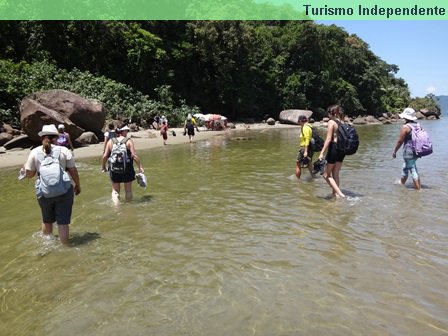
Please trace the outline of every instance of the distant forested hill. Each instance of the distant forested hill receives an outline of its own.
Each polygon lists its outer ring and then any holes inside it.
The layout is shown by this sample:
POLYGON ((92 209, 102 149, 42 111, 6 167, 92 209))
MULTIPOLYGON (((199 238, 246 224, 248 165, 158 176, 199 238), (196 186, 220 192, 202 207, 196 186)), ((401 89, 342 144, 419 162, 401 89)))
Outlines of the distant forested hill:
POLYGON ((442 113, 444 114, 448 113, 448 96, 446 95, 442 95, 440 96, 436 96, 436 97, 441 108, 442 113))

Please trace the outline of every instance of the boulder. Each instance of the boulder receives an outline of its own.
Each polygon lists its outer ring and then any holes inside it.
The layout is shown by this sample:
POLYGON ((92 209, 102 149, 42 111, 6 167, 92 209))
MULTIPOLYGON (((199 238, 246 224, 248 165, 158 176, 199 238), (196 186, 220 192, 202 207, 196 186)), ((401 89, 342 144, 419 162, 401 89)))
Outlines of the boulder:
POLYGON ((95 133, 89 131, 82 133, 79 137, 75 139, 75 142, 82 145, 91 144, 98 144, 99 142, 99 140, 95 133))
POLYGON ((21 135, 14 138, 3 145, 6 150, 10 150, 16 148, 29 148, 33 146, 34 142, 26 135, 21 135))
POLYGON ((289 110, 285 110, 281 112, 280 111, 279 119, 281 123, 291 124, 298 125, 298 120, 299 116, 304 115, 308 118, 312 117, 313 112, 309 110, 300 110, 293 109, 289 110))
POLYGON ((88 100, 74 93, 63 90, 50 90, 31 94, 23 99, 20 106, 20 113, 22 128, 26 134, 28 134, 33 141, 39 141, 37 134, 45 124, 65 124, 65 132, 69 133, 72 139, 76 139, 85 131, 90 131, 96 133, 100 133, 105 122, 106 112, 102 104, 95 100, 88 100))
POLYGON ((419 119, 425 119, 425 115, 420 112, 421 111, 417 111, 416 114, 417 119, 421 120, 419 119))
POLYGON ((364 117, 357 117, 357 118, 353 120, 353 124, 358 125, 362 125, 367 124, 366 118, 364 117))
POLYGON ((366 122, 371 123, 377 123, 379 122, 374 116, 370 115, 366 117, 365 118, 366 122))
POLYGON ((0 146, 2 146, 8 142, 13 139, 13 135, 8 133, 3 132, 5 133, 0 133, 0 146))
POLYGON ((272 126, 275 125, 275 119, 271 118, 268 118, 266 121, 267 124, 272 126))

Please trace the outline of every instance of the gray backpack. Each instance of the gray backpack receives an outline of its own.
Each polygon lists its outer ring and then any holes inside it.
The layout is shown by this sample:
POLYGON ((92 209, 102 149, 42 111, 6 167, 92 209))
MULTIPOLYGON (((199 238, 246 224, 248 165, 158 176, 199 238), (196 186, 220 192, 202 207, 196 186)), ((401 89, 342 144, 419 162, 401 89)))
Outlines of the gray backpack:
POLYGON ((109 159, 109 170, 114 173, 119 174, 124 174, 126 171, 126 166, 128 162, 130 162, 127 151, 126 143, 129 139, 127 136, 120 141, 116 138, 112 138, 113 145, 109 159))
POLYGON ((64 170, 59 161, 59 157, 61 153, 61 146, 54 146, 51 153, 47 154, 41 151, 37 152, 37 159, 40 163, 39 176, 36 180, 35 188, 37 197, 51 198, 63 195, 68 191, 71 186, 71 182, 69 174, 64 170))

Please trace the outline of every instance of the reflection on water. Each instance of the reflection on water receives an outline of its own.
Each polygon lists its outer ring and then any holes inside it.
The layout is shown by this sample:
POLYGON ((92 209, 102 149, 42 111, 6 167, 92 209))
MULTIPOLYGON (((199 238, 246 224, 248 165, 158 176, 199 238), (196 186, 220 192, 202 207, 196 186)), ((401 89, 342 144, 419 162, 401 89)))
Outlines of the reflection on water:
POLYGON ((32 194, 32 182, 17 182, 15 170, 1 173, 0 205, 4 219, 1 232, 0 295, 0 335, 362 335, 448 335, 448 223, 446 219, 448 153, 444 133, 447 120, 424 123, 433 137, 435 154, 418 161, 423 187, 421 192, 397 184, 402 159, 391 160, 391 153, 400 125, 358 127, 362 145, 357 154, 346 158, 341 175, 342 190, 350 197, 346 200, 327 199, 331 193, 323 178, 312 179, 306 174, 301 182, 289 177, 294 173, 298 129, 257 131, 252 130, 222 135, 206 141, 140 152, 148 179, 148 190, 134 186, 134 201, 114 207, 110 200, 110 185, 107 175, 99 173, 99 159, 78 163, 84 191, 76 200, 71 228, 72 248, 62 248, 57 239, 45 241, 39 233, 39 211, 32 194))

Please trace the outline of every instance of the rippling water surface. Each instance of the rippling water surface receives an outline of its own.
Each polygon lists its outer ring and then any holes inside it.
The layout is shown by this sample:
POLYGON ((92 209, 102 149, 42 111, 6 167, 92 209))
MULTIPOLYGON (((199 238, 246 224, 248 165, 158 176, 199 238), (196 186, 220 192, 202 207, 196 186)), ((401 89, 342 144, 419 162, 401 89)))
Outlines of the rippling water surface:
POLYGON ((448 221, 446 217, 448 164, 446 129, 448 120, 422 122, 434 138, 435 154, 418 161, 423 187, 420 192, 398 185, 402 159, 390 159, 400 124, 358 127, 362 145, 357 154, 346 158, 341 176, 341 187, 350 198, 346 200, 329 200, 330 191, 323 178, 310 179, 306 173, 300 183, 293 177, 299 129, 252 131, 219 136, 206 141, 141 152, 150 189, 134 188, 135 201, 115 207, 110 203, 110 185, 107 175, 99 173, 99 159, 78 162, 84 191, 76 200, 71 228, 73 248, 62 248, 56 240, 43 240, 39 233, 40 212, 33 195, 32 183, 16 181, 16 169, 0 172, 2 221, 0 235, 0 335, 448 335, 448 221))

